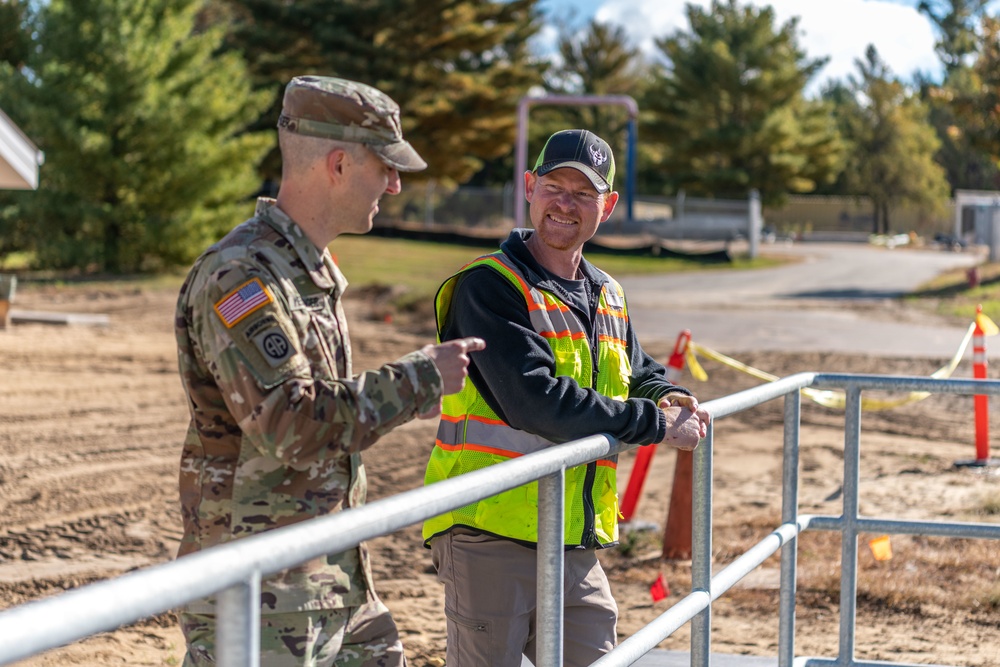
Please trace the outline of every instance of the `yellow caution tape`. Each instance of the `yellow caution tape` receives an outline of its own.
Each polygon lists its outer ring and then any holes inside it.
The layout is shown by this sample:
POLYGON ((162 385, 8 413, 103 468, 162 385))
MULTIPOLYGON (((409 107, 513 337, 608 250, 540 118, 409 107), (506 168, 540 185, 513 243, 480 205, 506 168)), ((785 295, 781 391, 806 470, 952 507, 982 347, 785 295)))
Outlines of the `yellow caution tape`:
MULTIPOLYGON (((695 379, 706 381, 708 376, 698 361, 696 353, 757 378, 769 382, 777 381, 780 377, 752 367, 697 343, 692 340, 688 344, 685 354, 686 365, 695 379)), ((957 351, 948 363, 929 376, 935 379, 944 379, 949 377, 961 361, 970 342, 977 325, 987 335, 996 335, 1000 330, 988 317, 979 313, 976 322, 970 325, 957 351)), ((890 409, 922 400, 930 396, 930 392, 918 392, 914 391, 893 399, 877 399, 862 397, 862 408, 873 411, 890 409)), ((816 403, 832 409, 843 409, 846 404, 846 393, 838 390, 818 390, 804 387, 802 394, 816 403)))
POLYGON ((684 357, 686 366, 694 378, 701 381, 706 381, 708 378, 707 374, 701 366, 694 352, 694 345, 689 342, 685 349, 684 357))
POLYGON ((985 336, 993 336, 1000 333, 1000 329, 988 316, 981 312, 978 311, 975 322, 979 327, 985 336))

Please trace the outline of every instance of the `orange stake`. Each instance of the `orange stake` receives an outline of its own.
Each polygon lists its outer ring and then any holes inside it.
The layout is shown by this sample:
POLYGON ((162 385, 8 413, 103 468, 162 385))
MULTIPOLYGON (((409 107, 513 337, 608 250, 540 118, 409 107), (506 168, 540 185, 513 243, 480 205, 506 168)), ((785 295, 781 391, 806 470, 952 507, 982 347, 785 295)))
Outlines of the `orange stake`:
MULTIPOLYGON (((976 394, 974 399, 976 461, 985 463, 989 458, 989 396, 976 394)), ((973 334, 973 373, 975 379, 987 379, 987 360, 985 335, 977 318, 973 334)), ((979 305, 977 309, 977 315, 981 314, 983 306, 979 305)))
POLYGON ((651 444, 638 449, 627 487, 623 496, 620 511, 623 522, 631 521, 651 462, 656 450, 656 444, 651 444))

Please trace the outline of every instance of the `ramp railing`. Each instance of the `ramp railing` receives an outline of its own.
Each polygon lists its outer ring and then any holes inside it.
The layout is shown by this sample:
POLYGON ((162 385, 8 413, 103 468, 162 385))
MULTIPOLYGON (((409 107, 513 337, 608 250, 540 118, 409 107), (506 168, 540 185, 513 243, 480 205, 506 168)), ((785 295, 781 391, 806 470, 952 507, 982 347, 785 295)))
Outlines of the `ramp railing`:
MULTIPOLYGON (((780 549, 779 667, 916 667, 902 663, 856 661, 854 652, 857 576, 857 538, 861 531, 1000 540, 1000 524, 914 521, 859 516, 861 394, 863 390, 1000 395, 1000 381, 839 374, 801 373, 703 404, 714 417, 707 437, 693 455, 692 592, 595 663, 601 667, 632 664, 685 624, 692 622, 690 665, 708 667, 711 638, 711 603, 780 549), (784 396, 784 436, 782 522, 772 533, 713 576, 711 565, 714 425, 719 419, 784 396), (839 652, 837 658, 794 657, 796 550, 797 535, 807 529, 834 530, 842 533, 842 571, 839 652), (801 400, 799 390, 808 387, 846 390, 843 512, 839 517, 798 514, 798 467, 801 400)), ((372 502, 363 507, 260 534, 0 612, 0 664, 6 664, 216 594, 219 605, 218 664, 227 667, 258 667, 259 587, 261 578, 327 553, 341 551, 442 513, 538 479, 539 483, 538 613, 537 667, 556 667, 562 664, 562 529, 564 474, 567 468, 634 448, 604 434, 598 434, 462 476, 372 502)))

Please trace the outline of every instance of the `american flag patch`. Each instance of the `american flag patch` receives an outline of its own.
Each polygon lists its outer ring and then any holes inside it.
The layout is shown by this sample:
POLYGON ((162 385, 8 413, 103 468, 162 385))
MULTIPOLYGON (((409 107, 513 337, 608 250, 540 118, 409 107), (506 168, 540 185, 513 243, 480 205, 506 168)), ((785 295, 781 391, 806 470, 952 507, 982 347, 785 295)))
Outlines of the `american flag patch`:
POLYGON ((227 328, 231 328, 240 321, 255 311, 273 301, 272 297, 262 283, 259 278, 253 278, 224 297, 215 304, 215 310, 227 328))

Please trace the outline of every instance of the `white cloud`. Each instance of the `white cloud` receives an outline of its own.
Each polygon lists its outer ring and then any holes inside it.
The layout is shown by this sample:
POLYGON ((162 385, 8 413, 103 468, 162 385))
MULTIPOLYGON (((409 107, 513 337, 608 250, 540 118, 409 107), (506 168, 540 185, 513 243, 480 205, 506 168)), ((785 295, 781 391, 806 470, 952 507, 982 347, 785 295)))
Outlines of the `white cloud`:
MULTIPOLYGON (((798 15, 798 44, 810 58, 829 57, 829 61, 811 81, 807 92, 814 94, 826 80, 845 78, 856 71, 854 60, 863 58, 868 44, 874 44, 880 55, 895 75, 908 81, 918 71, 940 78, 941 66, 934 52, 935 37, 930 21, 914 8, 886 0, 839 0, 833 1, 799 0, 745 0, 739 5, 770 6, 774 8, 777 28, 798 15)), ((653 40, 690 28, 684 8, 688 3, 708 8, 710 0, 607 0, 596 10, 595 17, 598 21, 622 25, 635 43, 648 55, 659 56, 653 40)))

